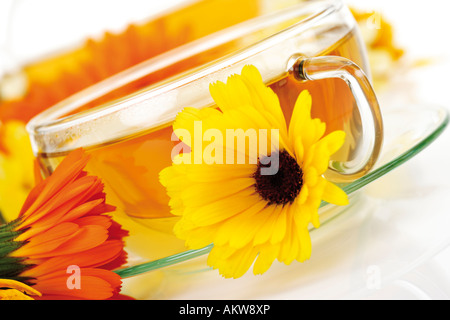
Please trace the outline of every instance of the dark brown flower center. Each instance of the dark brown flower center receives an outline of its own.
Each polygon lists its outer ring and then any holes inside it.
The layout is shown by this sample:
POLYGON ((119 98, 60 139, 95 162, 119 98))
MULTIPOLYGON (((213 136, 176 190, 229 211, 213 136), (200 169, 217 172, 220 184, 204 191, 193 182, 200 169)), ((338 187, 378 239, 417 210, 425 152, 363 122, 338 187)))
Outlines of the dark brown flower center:
POLYGON ((285 205, 293 202, 300 192, 303 184, 303 172, 297 162, 287 151, 283 150, 264 158, 259 161, 256 171, 253 176, 256 182, 255 185, 255 189, 262 198, 267 201, 269 205, 275 204, 280 205, 285 205), (274 159, 278 159, 278 166, 274 165, 274 159), (271 174, 269 168, 277 168, 278 170, 273 170, 271 174))

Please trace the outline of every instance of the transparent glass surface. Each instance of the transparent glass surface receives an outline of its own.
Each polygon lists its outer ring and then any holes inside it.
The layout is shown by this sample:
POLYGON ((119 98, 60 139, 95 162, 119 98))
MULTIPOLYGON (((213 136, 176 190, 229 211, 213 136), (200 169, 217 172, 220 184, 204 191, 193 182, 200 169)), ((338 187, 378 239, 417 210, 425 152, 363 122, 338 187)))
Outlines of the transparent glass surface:
MULTIPOLYGON (((249 20, 161 54, 74 95, 43 112, 31 120, 27 126, 35 153, 44 175, 48 176, 71 150, 82 147, 90 157, 86 169, 88 173, 99 177, 104 183, 108 203, 116 207, 113 217, 129 234, 125 243, 133 260, 135 255, 147 261, 154 261, 185 250, 184 243, 173 234, 173 225, 178 219, 170 213, 169 200, 166 190, 159 181, 159 172, 172 164, 171 153, 174 149, 174 142, 171 138, 172 122, 177 114, 185 107, 203 108, 215 105, 209 90, 210 85, 217 81, 224 81, 233 74, 240 73, 245 65, 254 65, 260 72, 263 80, 278 96, 282 110, 288 124, 298 95, 304 90, 308 90, 314 102, 311 114, 326 123, 327 133, 337 130, 345 131, 346 139, 342 148, 332 156, 332 160, 341 163, 349 161, 357 155, 365 140, 372 141, 362 120, 367 120, 360 111, 352 88, 340 77, 322 78, 311 81, 302 81, 293 77, 290 71, 292 62, 300 53, 309 57, 324 56, 343 57, 354 63, 361 74, 368 69, 364 47, 351 12, 340 0, 323 0, 297 4, 291 7, 249 20), (127 94, 104 103, 98 103, 97 99, 146 75, 161 71, 176 64, 184 65, 191 58, 200 56, 204 58, 187 64, 188 70, 173 73, 164 79, 127 94)), ((366 103, 367 109, 378 108, 378 104, 366 103)), ((370 158, 379 154, 364 148, 370 158)), ((381 117, 375 116, 373 121, 381 124, 381 117)), ((372 143, 373 150, 378 149, 378 143, 372 143)), ((364 166, 364 173, 371 168, 364 166)))
POLYGON ((431 209, 427 212, 407 211, 408 206, 414 205, 414 200, 409 204, 403 202, 388 211, 381 210, 384 199, 367 196, 365 190, 376 193, 378 189, 395 189, 396 180, 380 182, 377 186, 376 181, 414 157, 438 138, 448 125, 449 118, 445 108, 427 105, 407 105, 405 106, 385 109, 384 118, 386 137, 378 164, 370 173, 352 183, 340 185, 351 197, 350 206, 339 207, 323 203, 320 210, 321 224, 320 229, 311 229, 313 252, 311 259, 305 263, 294 263, 289 266, 275 262, 267 273, 261 276, 254 276, 250 271, 240 279, 222 279, 216 271, 207 267, 206 258, 211 246, 198 250, 191 250, 155 261, 141 262, 116 271, 124 279, 125 291, 130 288, 136 298, 169 299, 221 299, 270 298, 279 299, 296 297, 309 299, 320 298, 358 298, 372 293, 384 283, 424 261, 450 243, 450 235, 446 227, 450 221, 450 215, 444 215, 431 209), (435 230, 434 234, 415 232, 420 227, 435 230))
POLYGON ((349 48, 347 54, 369 74, 364 48, 354 20, 347 7, 340 0, 322 0, 309 3, 304 3, 247 21, 168 51, 128 69, 75 94, 38 115, 29 122, 27 126, 35 154, 60 154, 81 147, 86 148, 109 143, 148 131, 171 122, 179 111, 186 106, 200 108, 215 105, 209 93, 209 85, 216 81, 225 81, 232 74, 239 74, 244 66, 248 64, 256 65, 261 74, 264 82, 271 83, 286 75, 291 57, 300 53, 306 56, 320 55, 328 51, 332 51, 339 41, 345 39, 351 32, 354 39, 356 48, 349 48), (194 67, 125 96, 96 106, 87 110, 80 109, 87 103, 93 101, 142 78, 164 70, 177 64, 182 64, 203 55, 210 55, 207 59, 198 59, 194 67))
POLYGON ((355 99, 361 121, 361 130, 363 138, 351 161, 331 161, 329 173, 327 173, 327 178, 332 181, 341 182, 353 181, 362 176, 373 166, 377 159, 382 144, 383 136, 383 123, 378 100, 369 79, 365 75, 363 70, 352 61, 345 58, 333 56, 321 56, 310 58, 299 58, 298 63, 298 75, 300 79, 311 80, 319 80, 333 78, 342 79, 349 87, 355 99))

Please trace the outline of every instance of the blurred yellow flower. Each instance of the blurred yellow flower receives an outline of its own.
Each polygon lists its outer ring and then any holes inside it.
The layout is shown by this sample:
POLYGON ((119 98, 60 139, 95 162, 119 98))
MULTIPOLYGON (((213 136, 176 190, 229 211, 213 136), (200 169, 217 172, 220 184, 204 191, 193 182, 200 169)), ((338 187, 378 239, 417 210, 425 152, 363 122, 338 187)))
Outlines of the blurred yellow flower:
POLYGON ((0 124, 0 211, 4 220, 9 221, 15 219, 31 189, 34 185, 34 158, 29 139, 24 124, 18 121, 9 121, 4 124, 0 124))
POLYGON ((367 49, 368 57, 373 79, 374 85, 378 90, 383 88, 383 85, 389 82, 405 53, 404 49, 399 46, 396 42, 395 35, 395 31, 393 25, 385 18, 381 12, 373 11, 365 11, 354 8, 350 9, 357 22, 367 49))

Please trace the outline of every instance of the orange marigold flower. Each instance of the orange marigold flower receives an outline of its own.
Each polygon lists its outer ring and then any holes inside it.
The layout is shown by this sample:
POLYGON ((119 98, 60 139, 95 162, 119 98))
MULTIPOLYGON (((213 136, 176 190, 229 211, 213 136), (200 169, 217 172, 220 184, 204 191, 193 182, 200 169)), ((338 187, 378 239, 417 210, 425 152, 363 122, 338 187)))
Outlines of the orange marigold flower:
POLYGON ((123 237, 129 234, 107 214, 116 208, 105 203, 102 181, 98 177, 89 175, 83 170, 89 158, 80 148, 69 154, 50 177, 37 183, 28 196, 17 219, 0 227, 0 279, 19 281, 31 287, 42 295, 37 299, 120 299, 121 278, 112 270, 122 265, 126 260, 123 237), (76 271, 74 276, 71 271, 76 271))

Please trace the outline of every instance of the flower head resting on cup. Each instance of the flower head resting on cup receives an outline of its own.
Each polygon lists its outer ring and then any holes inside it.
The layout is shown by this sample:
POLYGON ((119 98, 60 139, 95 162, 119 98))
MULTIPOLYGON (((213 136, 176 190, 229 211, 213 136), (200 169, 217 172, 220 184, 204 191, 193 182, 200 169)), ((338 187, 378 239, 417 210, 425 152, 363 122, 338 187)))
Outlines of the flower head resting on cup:
POLYGON ((318 210, 322 201, 340 205, 348 205, 348 198, 344 191, 322 177, 328 167, 330 156, 344 144, 345 134, 341 129, 325 135, 326 125, 320 119, 311 119, 311 96, 306 90, 300 93, 288 126, 276 94, 265 85, 256 67, 248 65, 243 68, 241 74, 229 77, 227 83, 217 82, 210 85, 210 92, 218 108, 186 108, 178 114, 173 126, 174 132, 182 142, 173 159, 173 164, 160 172, 160 181, 167 188, 172 213, 180 218, 174 228, 175 235, 184 240, 189 249, 198 249, 213 244, 208 260, 208 265, 216 269, 225 277, 242 277, 254 262, 253 274, 261 274, 267 271, 275 259, 288 265, 295 260, 302 262, 311 257, 311 242, 308 228, 310 223, 316 228, 320 226, 318 210), (202 141, 211 141, 207 145, 202 141))

